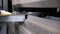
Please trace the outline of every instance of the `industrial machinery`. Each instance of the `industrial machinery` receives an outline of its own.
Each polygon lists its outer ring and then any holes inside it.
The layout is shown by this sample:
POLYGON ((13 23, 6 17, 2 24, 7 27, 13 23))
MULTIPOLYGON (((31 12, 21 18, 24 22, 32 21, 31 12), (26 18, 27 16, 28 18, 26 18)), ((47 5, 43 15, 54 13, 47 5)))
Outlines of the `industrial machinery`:
MULTIPOLYGON (((58 17, 58 15, 60 15, 60 14, 58 14, 60 12, 57 12, 57 8, 59 8, 60 6, 59 0, 28 0, 30 1, 26 0, 21 0, 19 1, 12 1, 12 2, 14 6, 14 10, 17 11, 21 12, 25 11, 32 12, 40 12, 41 14, 40 13, 39 17, 43 17, 50 16, 58 17)), ((60 16, 59 16, 59 17, 60 17, 60 16)))
MULTIPOLYGON (((59 0, 29 0, 29 1, 27 0, 25 1, 25 0, 18 0, 16 1, 16 0, 0 0, 1 4, 0 5, 2 6, 0 8, 2 8, 2 10, 4 10, 9 12, 12 12, 10 14, 13 13, 13 10, 17 12, 13 14, 8 16, 0 16, 0 23, 4 24, 3 23, 6 23, 6 26, 7 26, 7 34, 9 33, 9 30, 12 30, 13 29, 14 32, 13 32, 13 34, 15 33, 16 30, 14 29, 14 27, 16 23, 20 23, 21 24, 22 23, 23 25, 24 21, 25 21, 25 18, 27 19, 28 14, 27 13, 32 11, 32 12, 39 12, 40 11, 41 14, 38 15, 39 17, 46 17, 48 14, 49 16, 56 16, 57 17, 57 8, 59 8, 60 7, 60 3, 59 0), (13 8, 14 7, 14 9, 13 8), (22 18, 22 17, 24 17, 22 18), (5 2, 6 1, 6 2, 5 2), (12 6, 13 6, 13 7, 12 6), (22 13, 22 14, 21 14, 22 13)), ((1 29, 1 26, 0 29, 1 29)), ((60 12, 59 12, 60 13, 60 12)), ((58 14, 59 15, 59 14, 58 14)), ((10 32, 11 32, 11 31, 10 32)))

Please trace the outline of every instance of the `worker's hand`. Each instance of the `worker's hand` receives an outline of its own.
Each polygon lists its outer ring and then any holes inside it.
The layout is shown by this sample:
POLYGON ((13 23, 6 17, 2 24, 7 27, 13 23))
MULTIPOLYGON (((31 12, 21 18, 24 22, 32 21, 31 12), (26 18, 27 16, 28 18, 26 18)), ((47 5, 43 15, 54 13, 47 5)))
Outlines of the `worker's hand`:
POLYGON ((8 16, 12 14, 12 13, 2 10, 0 10, 0 16, 8 16))

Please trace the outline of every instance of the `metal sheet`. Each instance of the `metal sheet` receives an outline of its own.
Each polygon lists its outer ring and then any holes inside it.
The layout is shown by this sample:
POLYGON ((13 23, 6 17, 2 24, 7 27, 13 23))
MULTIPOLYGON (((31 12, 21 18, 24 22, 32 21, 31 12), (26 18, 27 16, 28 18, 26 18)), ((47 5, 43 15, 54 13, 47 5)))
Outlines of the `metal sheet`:
POLYGON ((10 16, 0 16, 0 22, 20 22, 24 21, 25 17, 24 15, 12 15, 10 16))

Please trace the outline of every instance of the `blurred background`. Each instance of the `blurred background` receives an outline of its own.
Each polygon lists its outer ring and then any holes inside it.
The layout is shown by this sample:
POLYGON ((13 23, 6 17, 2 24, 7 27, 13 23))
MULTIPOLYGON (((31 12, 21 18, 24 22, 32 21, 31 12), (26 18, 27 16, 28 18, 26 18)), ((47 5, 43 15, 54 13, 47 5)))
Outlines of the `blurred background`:
MULTIPOLYGON (((6 12, 10 12, 13 14, 9 16, 0 16, 0 34, 60 34, 60 0, 0 0, 0 10, 3 10, 6 12)), ((1 12, 2 11, 0 11, 0 12, 1 12)))

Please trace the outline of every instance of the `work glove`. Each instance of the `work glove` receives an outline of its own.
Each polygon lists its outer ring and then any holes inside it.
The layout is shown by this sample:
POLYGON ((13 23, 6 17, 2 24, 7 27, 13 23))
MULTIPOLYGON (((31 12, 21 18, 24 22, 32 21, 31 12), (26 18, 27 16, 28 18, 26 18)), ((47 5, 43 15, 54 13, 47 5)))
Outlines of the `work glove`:
POLYGON ((12 13, 9 12, 4 10, 0 10, 0 16, 8 16, 12 14, 12 13))

